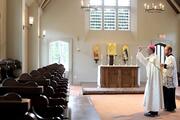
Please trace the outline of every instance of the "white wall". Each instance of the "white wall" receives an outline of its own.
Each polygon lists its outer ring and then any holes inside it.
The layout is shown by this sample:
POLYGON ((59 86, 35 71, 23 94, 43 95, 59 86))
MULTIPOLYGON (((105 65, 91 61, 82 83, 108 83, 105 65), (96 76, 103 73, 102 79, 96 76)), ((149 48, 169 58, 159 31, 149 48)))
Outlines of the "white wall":
POLYGON ((180 34, 178 31, 178 17, 177 15, 170 5, 164 0, 163 2, 165 5, 165 9, 164 13, 160 14, 148 14, 144 12, 143 7, 142 7, 145 1, 149 1, 147 0, 138 0, 138 6, 139 4, 138 11, 138 41, 141 42, 146 41, 150 42, 151 40, 154 41, 164 42, 168 44, 170 44, 175 48, 173 51, 177 59, 180 55, 177 52, 179 51, 177 41, 178 43, 178 34, 180 34), (166 36, 166 40, 157 40, 159 35, 160 34, 165 34, 166 36))
MULTIPOLYGON (((47 31, 46 40, 56 40, 62 38, 73 38, 73 72, 74 70, 73 77, 73 83, 86 82, 95 82, 97 78, 97 68, 98 64, 95 64, 92 55, 92 48, 93 44, 98 43, 101 47, 101 51, 104 57, 106 56, 106 43, 110 41, 115 41, 118 45, 118 49, 119 53, 123 44, 128 44, 130 49, 130 56, 135 57, 137 51, 137 47, 140 45, 145 46, 152 41, 157 41, 159 34, 163 33, 167 35, 167 41, 173 44, 174 47, 177 48, 178 32, 178 21, 177 17, 175 13, 166 1, 164 0, 166 7, 166 11, 161 14, 152 14, 144 13, 143 5, 146 0, 132 0, 132 23, 131 28, 132 26, 132 32, 108 31, 88 31, 87 20, 88 15, 84 11, 80 9, 80 0, 53 0, 45 10, 44 10, 41 21, 41 29, 47 31), (76 52, 76 46, 80 46, 80 52, 76 52), (77 43, 77 39, 78 35, 80 39, 79 44, 77 43)), ((41 66, 48 64, 47 55, 47 45, 45 41, 42 45, 41 56, 41 66)), ((141 72, 141 79, 144 80, 146 79, 144 72, 141 72)), ((141 71, 145 71, 144 70, 143 66, 141 71)), ((133 62, 135 64, 135 58, 133 62)))
POLYGON ((21 61, 22 59, 22 0, 7 0, 7 29, 6 33, 7 39, 7 57, 10 58, 17 59, 21 61))
MULTIPOLYGON (((178 55, 178 59, 177 63, 178 65, 178 70, 180 73, 180 47, 177 47, 178 55)), ((180 33, 179 35, 178 42, 177 46, 180 46, 180 33)), ((179 34, 180 32, 180 15, 178 16, 179 18, 179 34)))

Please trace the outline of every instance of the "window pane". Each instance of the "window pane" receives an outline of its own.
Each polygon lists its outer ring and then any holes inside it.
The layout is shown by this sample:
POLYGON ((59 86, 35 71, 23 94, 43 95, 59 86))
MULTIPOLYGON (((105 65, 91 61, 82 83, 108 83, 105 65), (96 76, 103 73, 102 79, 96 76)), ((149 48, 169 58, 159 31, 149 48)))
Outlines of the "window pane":
POLYGON ((116 0, 104 0, 104 5, 107 6, 116 6, 116 0))
POLYGON ((122 8, 118 9, 118 30, 130 30, 130 10, 127 8, 122 8))
POLYGON ((52 63, 60 63, 60 55, 59 50, 60 52, 59 43, 60 42, 51 42, 49 45, 49 61, 50 65, 52 63))
POLYGON ((90 30, 102 30, 102 9, 95 10, 91 9, 93 10, 90 10, 90 30))
POLYGON ((102 5, 102 0, 90 0, 90 5, 100 5, 98 6, 102 5))
POLYGON ((118 0, 118 6, 130 6, 130 0, 118 0))
POLYGON ((68 70, 69 72, 69 46, 68 42, 60 41, 56 41, 49 43, 49 64, 55 63, 59 63, 63 64, 67 72, 68 70))
POLYGON ((116 28, 116 9, 104 9, 104 30, 115 30, 116 28))
POLYGON ((160 60, 162 61, 160 61, 163 65, 165 60, 164 57, 165 59, 164 54, 164 48, 165 47, 161 46, 161 53, 160 60))
POLYGON ((162 57, 160 56, 161 52, 161 46, 159 45, 157 45, 157 56, 162 57))
POLYGON ((163 65, 165 60, 164 53, 164 46, 158 43, 156 44, 156 48, 155 52, 158 57, 159 57, 161 65, 162 63, 163 65))

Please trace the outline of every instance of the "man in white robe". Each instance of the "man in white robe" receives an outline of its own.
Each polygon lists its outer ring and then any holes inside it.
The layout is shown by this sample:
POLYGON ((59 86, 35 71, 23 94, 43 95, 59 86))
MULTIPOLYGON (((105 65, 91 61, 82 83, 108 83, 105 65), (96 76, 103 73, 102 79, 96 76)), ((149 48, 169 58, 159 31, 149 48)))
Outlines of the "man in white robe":
POLYGON ((177 68, 176 64, 176 60, 174 56, 172 54, 172 47, 168 45, 167 45, 164 50, 166 57, 165 64, 161 64, 161 66, 163 69, 163 86, 164 102, 164 107, 166 111, 172 112, 176 109, 175 94, 175 90, 178 85, 177 68))
POLYGON ((140 47, 136 57, 146 68, 147 76, 147 80, 145 88, 144 99, 144 108, 146 113, 144 115, 149 117, 153 117, 158 116, 158 112, 162 109, 164 104, 163 103, 163 94, 162 85, 160 69, 160 63, 158 58, 155 54, 155 46, 153 45, 149 45, 147 49, 147 52, 149 56, 146 59, 144 56, 141 52, 142 51, 142 47, 141 49, 140 47))

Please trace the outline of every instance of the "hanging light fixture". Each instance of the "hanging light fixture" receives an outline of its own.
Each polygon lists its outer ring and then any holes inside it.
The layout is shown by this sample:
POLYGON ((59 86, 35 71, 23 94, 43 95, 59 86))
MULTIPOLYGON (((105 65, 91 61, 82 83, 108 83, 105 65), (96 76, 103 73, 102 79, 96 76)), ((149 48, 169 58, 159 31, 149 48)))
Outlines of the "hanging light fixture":
POLYGON ((85 10, 86 11, 90 11, 90 9, 97 10, 97 6, 95 5, 90 5, 90 3, 86 0, 81 0, 81 9, 85 10))
POLYGON ((165 11, 165 7, 164 4, 160 2, 160 3, 155 2, 159 0, 152 0, 152 2, 148 3, 144 3, 144 6, 145 12, 152 13, 160 13, 164 11, 165 11))

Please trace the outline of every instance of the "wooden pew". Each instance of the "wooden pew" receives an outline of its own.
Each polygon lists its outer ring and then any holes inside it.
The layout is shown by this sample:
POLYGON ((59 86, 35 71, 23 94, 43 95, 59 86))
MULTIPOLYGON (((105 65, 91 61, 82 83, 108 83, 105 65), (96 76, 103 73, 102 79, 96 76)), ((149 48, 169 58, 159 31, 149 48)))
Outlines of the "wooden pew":
MULTIPOLYGON (((60 91, 57 95, 55 92, 53 88, 54 87, 52 87, 47 84, 46 83, 47 79, 42 80, 38 79, 39 80, 35 80, 27 73, 25 73, 21 75, 18 81, 18 82, 22 83, 21 82, 23 83, 29 81, 34 81, 38 83, 39 85, 39 81, 41 81, 40 84, 43 85, 44 89, 44 90, 43 94, 47 96, 49 100, 49 104, 52 105, 60 105, 64 107, 62 108, 66 108, 67 107, 67 103, 68 103, 64 98, 66 97, 65 93, 60 93, 60 91)), ((48 82, 50 81, 49 79, 48 82)))
POLYGON ((31 104, 30 99, 26 99, 22 98, 21 97, 19 94, 13 93, 6 93, 5 95, 1 96, 0 97, 0 109, 1 119, 12 120, 37 120, 37 119, 33 113, 28 112, 30 109, 31 104))
POLYGON ((34 113, 29 112, 25 114, 26 119, 24 120, 34 120, 33 117, 34 116, 38 118, 38 120, 60 120, 66 118, 63 114, 64 110, 67 106, 68 100, 66 100, 68 91, 68 79, 64 78, 63 76, 65 69, 63 65, 54 64, 41 68, 37 69, 39 70, 34 70, 29 74, 26 73, 21 75, 18 81, 11 79, 4 80, 2 84, 2 87, 0 87, 0 95, 3 95, 4 93, 11 92, 15 92, 19 94, 24 98, 32 99, 31 100, 31 104, 30 111, 34 113))
POLYGON ((4 81, 3 80, 2 87, 0 87, 0 93, 13 92, 15 92, 21 95, 22 97, 31 99, 32 106, 31 107, 32 112, 35 113, 36 117, 39 119, 47 120, 51 119, 55 119, 54 118, 59 120, 63 118, 62 114, 64 110, 62 106, 49 106, 49 101, 46 96, 42 95, 43 91, 43 87, 37 86, 37 84, 35 83, 30 82, 24 83, 18 83, 17 81, 9 79, 4 81))

